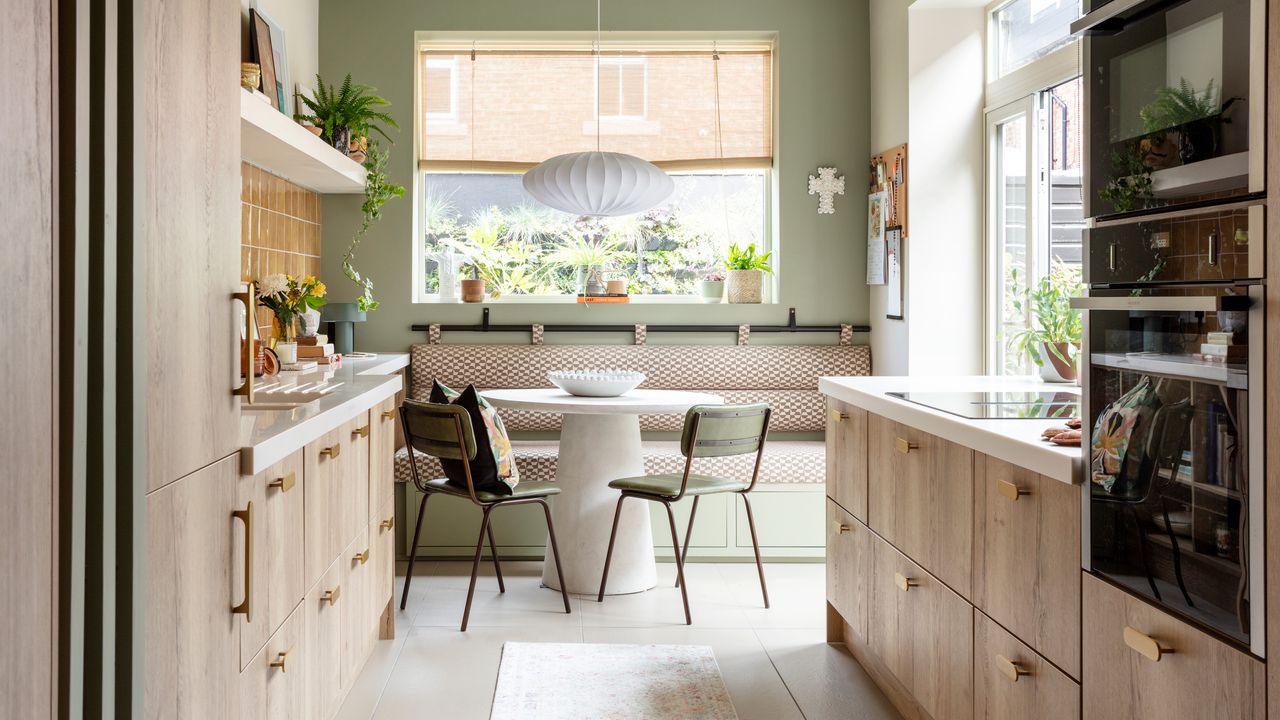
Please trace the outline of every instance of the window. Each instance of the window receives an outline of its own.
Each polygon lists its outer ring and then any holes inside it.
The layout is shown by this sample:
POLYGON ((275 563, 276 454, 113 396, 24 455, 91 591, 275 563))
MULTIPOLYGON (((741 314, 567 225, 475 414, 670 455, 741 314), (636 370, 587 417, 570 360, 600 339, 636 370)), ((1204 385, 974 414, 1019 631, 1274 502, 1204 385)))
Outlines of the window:
POLYGON ((581 290, 583 268, 599 261, 610 278, 625 279, 632 296, 697 296, 699 279, 718 269, 731 241, 777 253, 769 231, 772 202, 772 51, 768 45, 718 42, 716 46, 605 47, 598 74, 590 46, 559 49, 478 47, 473 55, 468 41, 465 49, 423 45, 419 82, 419 134, 418 233, 414 279, 419 301, 451 296, 440 280, 474 272, 503 298, 571 296, 581 290), (663 205, 632 217, 602 219, 571 216, 540 205, 522 189, 522 173, 551 156, 596 148, 598 127, 600 150, 631 153, 661 166, 675 179, 675 194, 663 205), (446 96, 452 115, 444 115, 446 96))
POLYGON ((1079 17, 1080 7, 1079 0, 1013 0, 991 11, 991 32, 993 53, 990 79, 998 79, 1033 62, 1074 41, 1069 28, 1070 24, 1079 17))

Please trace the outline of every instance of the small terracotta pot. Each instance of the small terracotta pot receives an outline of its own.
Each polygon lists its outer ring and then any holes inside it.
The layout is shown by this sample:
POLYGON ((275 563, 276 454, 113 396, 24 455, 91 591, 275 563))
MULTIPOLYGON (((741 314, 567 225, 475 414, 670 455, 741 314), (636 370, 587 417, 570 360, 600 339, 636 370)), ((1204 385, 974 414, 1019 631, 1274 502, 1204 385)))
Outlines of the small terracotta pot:
POLYGON ((1042 378, 1051 382, 1075 382, 1078 378, 1078 372, 1075 363, 1065 362, 1058 358, 1051 349, 1051 344, 1062 356, 1070 358, 1074 351, 1078 358, 1078 348, 1070 343, 1042 343, 1042 348, 1045 364, 1041 369, 1042 378), (1051 377, 1050 373, 1055 376, 1051 377))
POLYGON ((323 129, 317 126, 306 124, 304 124, 303 127, 317 137, 321 137, 323 133, 323 129))
POLYGON ((461 294, 463 302, 472 303, 480 303, 484 302, 485 296, 485 283, 483 279, 463 279, 461 282, 461 294))

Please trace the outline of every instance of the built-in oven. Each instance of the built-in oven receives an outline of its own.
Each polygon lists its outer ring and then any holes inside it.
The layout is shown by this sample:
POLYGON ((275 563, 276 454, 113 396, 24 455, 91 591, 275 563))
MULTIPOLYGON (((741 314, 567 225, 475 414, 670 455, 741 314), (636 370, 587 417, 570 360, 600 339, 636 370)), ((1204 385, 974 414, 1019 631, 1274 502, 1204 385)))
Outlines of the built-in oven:
POLYGON ((1198 207, 1235 201, 1264 192, 1263 139, 1265 126, 1266 0, 1111 0, 1090 6, 1086 0, 1086 14, 1072 26, 1073 32, 1084 35, 1085 131, 1085 216, 1095 218, 1155 212, 1174 207, 1198 207))

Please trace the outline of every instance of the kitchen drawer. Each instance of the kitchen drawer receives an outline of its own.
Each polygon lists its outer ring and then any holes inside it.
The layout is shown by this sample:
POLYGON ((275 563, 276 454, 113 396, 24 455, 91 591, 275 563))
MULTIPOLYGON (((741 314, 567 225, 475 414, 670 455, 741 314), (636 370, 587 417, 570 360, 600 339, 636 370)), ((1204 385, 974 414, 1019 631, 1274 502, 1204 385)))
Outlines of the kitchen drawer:
POLYGON ((375 569, 376 577, 374 597, 374 611, 380 615, 386 603, 390 602, 394 593, 395 561, 395 503, 393 497, 388 499, 369 527, 372 551, 375 555, 375 569))
POLYGON ((826 446, 826 486, 828 496, 853 516, 865 523, 867 518, 868 467, 867 448, 868 413, 864 410, 827 397, 826 446))
POLYGON ((365 529, 373 511, 370 507, 370 473, 371 445, 374 433, 370 410, 359 414, 344 426, 344 440, 349 443, 351 452, 344 458, 343 471, 342 496, 346 504, 342 513, 341 540, 346 542, 365 529))
POLYGON ((307 717, 307 684, 310 647, 307 643, 306 622, 307 610, 299 603, 240 674, 240 718, 263 718, 273 720, 293 719, 302 720, 307 717))
POLYGON ((868 647, 929 715, 939 720, 966 720, 972 716, 973 613, 969 603, 880 538, 874 536, 871 540, 873 557, 868 632, 868 647))
POLYGON ((1081 488, 1055 480, 979 453, 976 459, 973 601, 981 610, 1074 678, 1080 677, 1080 576, 1081 488))
POLYGON ((868 423, 868 475, 869 491, 868 524, 878 534, 963 596, 970 597, 973 520, 973 451, 911 427, 871 414, 868 423))
POLYGON ((334 713, 345 691, 342 681, 342 659, 344 610, 350 599, 344 583, 349 558, 341 557, 334 560, 304 598, 305 624, 304 640, 308 649, 307 696, 308 709, 306 716, 310 718, 328 718, 334 713))
POLYGON ((973 662, 974 708, 973 717, 977 720, 1078 720, 1080 716, 1080 685, 981 612, 974 609, 974 658, 973 662))
POLYGON ((368 506, 371 514, 370 520, 376 519, 376 515, 384 505, 394 497, 394 457, 396 446, 397 427, 399 422, 396 398, 392 396, 373 408, 370 415, 369 460, 368 506))
POLYGON ((349 499, 343 493, 349 457, 352 449, 346 427, 339 427, 304 447, 304 475, 305 481, 304 504, 304 560, 306 584, 311 587, 333 562, 354 533, 343 534, 345 504, 349 499))
POLYGON ((303 558, 304 489, 303 452, 299 451, 256 475, 240 477, 237 487, 238 507, 253 504, 251 575, 252 579, 251 622, 243 615, 238 616, 240 638, 238 667, 245 668, 301 601, 306 589, 303 558))
POLYGON ((1083 717, 1087 720, 1157 720, 1219 718, 1238 720, 1260 720, 1265 717, 1265 670, 1262 662, 1093 576, 1086 574, 1082 581, 1085 623, 1083 634, 1083 717))
POLYGON ((345 567, 344 594, 344 603, 340 609, 342 616, 341 682, 345 689, 352 685, 376 639, 377 623, 376 615, 372 609, 374 603, 376 562, 373 549, 370 544, 370 533, 366 526, 348 546, 343 557, 337 561, 345 567))
POLYGON ((828 499, 826 516, 827 524, 826 588, 827 600, 859 637, 866 640, 868 626, 868 583, 873 569, 870 530, 833 501, 828 499))

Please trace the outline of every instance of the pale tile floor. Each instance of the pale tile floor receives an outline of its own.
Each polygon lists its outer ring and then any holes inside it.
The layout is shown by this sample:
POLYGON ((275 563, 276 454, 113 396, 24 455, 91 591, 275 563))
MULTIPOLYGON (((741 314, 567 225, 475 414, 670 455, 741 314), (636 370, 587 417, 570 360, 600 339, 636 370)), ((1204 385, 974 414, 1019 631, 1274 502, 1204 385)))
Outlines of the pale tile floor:
MULTIPOLYGON (((766 564, 772 608, 763 608, 754 564, 689 564, 687 569, 693 626, 684 625, 679 590, 673 587, 675 565, 659 564, 659 587, 641 594, 607 597, 601 605, 593 596, 571 596, 572 614, 564 614, 560 593, 540 587, 541 562, 503 562, 507 593, 499 595, 491 564, 486 564, 478 582, 468 632, 458 632, 469 576, 469 562, 418 562, 407 608, 397 613, 397 639, 379 643, 337 717, 342 718, 483 720, 488 718, 504 641, 703 644, 712 647, 741 720, 873 720, 898 717, 890 704, 846 650, 825 644, 824 566, 817 564, 766 564)), ((397 577, 396 604, 404 579, 397 577)))

